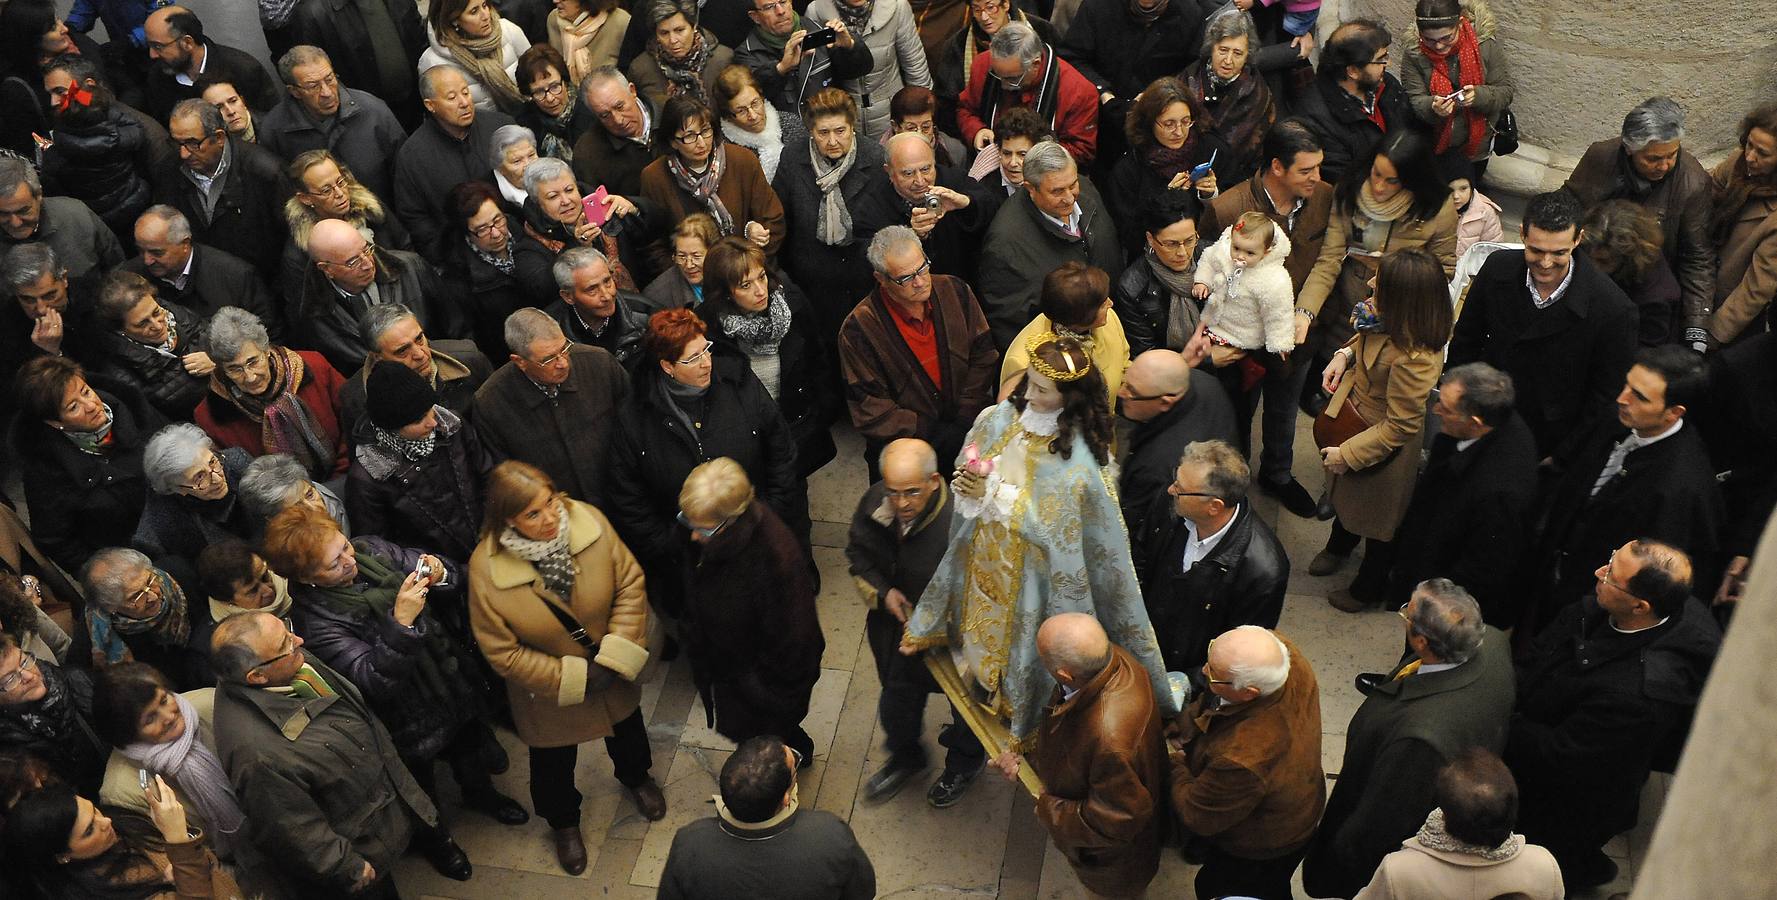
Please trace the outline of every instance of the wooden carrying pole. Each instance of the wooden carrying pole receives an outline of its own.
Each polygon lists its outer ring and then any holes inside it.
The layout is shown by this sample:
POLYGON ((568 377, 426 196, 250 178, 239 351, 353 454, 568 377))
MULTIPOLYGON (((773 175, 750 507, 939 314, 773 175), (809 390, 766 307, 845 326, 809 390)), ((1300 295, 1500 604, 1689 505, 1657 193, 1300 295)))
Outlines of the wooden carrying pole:
MULTIPOLYGON (((1012 748, 1013 740, 1009 730, 999 717, 976 701, 969 690, 949 653, 939 647, 922 654, 927 668, 969 728, 977 736, 990 761, 1012 748)), ((1041 796, 1045 787, 1027 759, 1019 768, 1019 781, 1034 800, 1041 796)))

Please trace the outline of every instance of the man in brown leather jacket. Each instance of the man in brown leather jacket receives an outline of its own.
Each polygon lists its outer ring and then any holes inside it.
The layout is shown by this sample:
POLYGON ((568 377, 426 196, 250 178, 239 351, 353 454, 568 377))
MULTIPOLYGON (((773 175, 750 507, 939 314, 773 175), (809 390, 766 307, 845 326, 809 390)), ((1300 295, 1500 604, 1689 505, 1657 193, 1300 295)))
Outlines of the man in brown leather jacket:
MULTIPOLYGON (((1085 613, 1065 613, 1047 619, 1037 633, 1038 654, 1057 683, 1029 760, 1044 783, 1044 792, 1036 799, 1036 815, 1070 863, 1091 897, 1139 897, 1156 874, 1164 820, 1165 760, 1161 717, 1145 669, 1125 650, 1112 644, 1096 619, 1085 613)), ((1006 754, 1001 772, 1016 779, 1018 756, 1006 754)))

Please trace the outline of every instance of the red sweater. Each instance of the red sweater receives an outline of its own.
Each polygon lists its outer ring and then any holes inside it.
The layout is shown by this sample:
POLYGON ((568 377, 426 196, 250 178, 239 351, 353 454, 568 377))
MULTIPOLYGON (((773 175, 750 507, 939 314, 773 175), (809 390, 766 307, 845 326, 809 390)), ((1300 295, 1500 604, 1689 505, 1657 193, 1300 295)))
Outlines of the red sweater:
MULTIPOLYGON (((1099 101, 1098 90, 1067 61, 1056 59, 1059 70, 1054 126, 1059 141, 1081 166, 1095 159, 1099 101)), ((989 112, 982 100, 991 67, 990 54, 984 51, 978 55, 971 68, 970 82, 959 101, 957 111, 958 125, 965 143, 972 148, 977 132, 991 126, 985 119, 989 112)), ((1002 88, 1001 111, 1012 105, 1023 105, 1035 109, 1038 83, 1025 86, 1014 99, 1002 88)), ((1030 78, 1035 83, 1040 77, 1051 49, 1033 66, 1030 78)))
MULTIPOLYGON (((298 351, 305 368, 303 379, 298 386, 297 396, 308 408, 323 431, 334 442, 336 459, 335 475, 342 475, 349 469, 350 459, 345 436, 340 425, 339 398, 345 379, 316 351, 298 351)), ((194 420, 220 447, 239 447, 256 457, 265 454, 261 424, 248 417, 229 400, 210 392, 195 410, 194 420)))

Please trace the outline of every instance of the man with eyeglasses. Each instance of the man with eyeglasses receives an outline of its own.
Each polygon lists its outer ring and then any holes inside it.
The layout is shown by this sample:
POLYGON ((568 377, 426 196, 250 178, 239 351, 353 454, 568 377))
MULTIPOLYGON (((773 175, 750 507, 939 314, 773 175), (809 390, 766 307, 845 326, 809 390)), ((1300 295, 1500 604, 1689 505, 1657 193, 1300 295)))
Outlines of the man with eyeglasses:
POLYGON ((1322 821, 1305 858, 1301 875, 1308 895, 1318 897, 1352 897, 1368 883, 1382 859, 1416 833, 1435 806, 1436 773, 1463 751, 1479 746, 1497 754, 1503 749, 1514 702, 1514 677, 1507 635, 1483 622, 1479 606, 1466 590, 1443 577, 1420 583, 1400 613, 1408 649, 1389 672, 1359 675, 1358 688, 1367 695, 1347 726, 1344 755, 1322 821))
POLYGON ((171 206, 185 216, 196 240, 246 260, 267 280, 277 277, 289 231, 282 209, 286 198, 282 161, 271 151, 228 134, 220 112, 199 97, 178 101, 167 121, 167 129, 178 149, 178 159, 159 171, 155 183, 154 202, 171 206))
POLYGON ((1320 702, 1316 674, 1300 648, 1279 633, 1256 625, 1241 625, 1214 637, 1198 673, 1203 686, 1177 723, 1169 728, 1171 806, 1184 830, 1180 843, 1203 860, 1193 885, 1197 897, 1243 896, 1271 900, 1291 900, 1290 881, 1325 806, 1325 778, 1322 767, 1320 702))
POLYGON ((867 240, 883 228, 896 224, 911 227, 921 240, 937 274, 969 279, 973 276, 980 235, 992 221, 982 213, 990 204, 975 202, 979 184, 970 181, 962 170, 937 163, 932 143, 917 133, 904 132, 889 137, 882 174, 871 173, 869 183, 856 201, 853 214, 854 232, 860 240, 867 240))
POLYGON ((1143 534, 1149 508, 1174 480, 1180 457, 1186 446, 1201 441, 1237 442, 1234 410, 1225 390, 1211 372, 1192 366, 1184 354, 1163 348, 1144 351, 1131 362, 1116 393, 1113 412, 1134 426, 1127 436, 1127 450, 1119 477, 1119 497, 1125 523, 1132 538, 1143 534))
POLYGON ((345 85, 337 75, 331 58, 319 47, 298 44, 278 60, 278 72, 289 96, 255 122, 258 141, 284 159, 291 159, 308 150, 325 149, 350 168, 355 178, 381 199, 392 200, 396 151, 408 135, 386 102, 371 93, 345 85))
POLYGON ((1355 160, 1364 158, 1383 137, 1397 129, 1418 127, 1411 111, 1406 92, 1393 74, 1387 72, 1392 37, 1384 24, 1371 19, 1355 19, 1340 25, 1323 46, 1314 84, 1298 100, 1292 115, 1306 122, 1323 144, 1324 158, 1321 164, 1321 179, 1331 184, 1339 183, 1355 160))
POLYGON ((752 71, 763 96, 782 111, 800 112, 804 100, 828 86, 868 74, 874 67, 874 58, 867 44, 855 39, 843 21, 836 18, 823 23, 805 22, 789 0, 749 0, 751 8, 746 15, 755 25, 734 52, 734 63, 745 66, 752 71), (810 31, 828 27, 836 32, 836 40, 828 46, 805 50, 802 40, 810 31))
POLYGON ((110 750, 99 738, 92 722, 93 687, 88 671, 82 668, 64 668, 49 660, 34 657, 21 648, 15 636, 9 630, 0 632, 0 747, 27 752, 47 763, 51 772, 87 796, 96 796, 110 750))
POLYGON ((465 72, 452 63, 433 67, 420 74, 419 88, 427 119, 396 150, 393 195, 394 210, 411 235, 416 252, 440 267, 450 260, 446 222, 453 221, 454 213, 445 207, 452 187, 469 180, 494 184, 489 162, 494 131, 515 121, 509 116, 496 110, 477 110, 465 72))
POLYGON ((1618 868, 1601 849, 1614 835, 1634 827, 1642 786, 1661 752, 1676 749, 1718 649, 1722 634, 1708 611, 1693 595, 1692 559, 1675 547, 1649 540, 1633 540, 1615 549, 1594 572, 1595 594, 1565 607, 1541 634, 1518 667, 1518 699, 1503 757, 1518 781, 1521 801, 1519 824, 1527 840, 1544 846, 1555 856, 1569 892, 1613 881, 1618 868))
POLYGON ((1099 135, 1099 99, 1092 83, 1071 63, 1058 56, 1029 23, 1013 22, 1000 29, 989 45, 972 61, 970 79, 957 104, 957 124, 963 140, 973 149, 980 150, 994 142, 993 128, 1001 112, 1018 105, 1032 109, 1043 123, 1052 128, 1058 141, 1083 165, 1096 158, 1099 135))
POLYGON ((630 380, 615 358, 604 348, 574 344, 557 321, 541 310, 526 307, 511 314, 505 322, 505 337, 511 352, 509 362, 497 370, 476 394, 474 424, 480 438, 497 460, 518 459, 542 469, 561 490, 584 502, 604 506, 607 462, 617 426, 618 411, 628 402, 630 380))
POLYGON ((188 308, 206 320, 225 306, 235 306, 256 314, 276 340, 281 334, 281 313, 262 277, 248 262, 233 254, 195 242, 189 221, 174 207, 157 204, 144 211, 135 222, 134 236, 138 254, 125 261, 121 269, 149 277, 161 299, 188 308))
MULTIPOLYGON (((881 479, 864 492, 853 514, 845 551, 853 581, 866 606, 865 632, 878 672, 881 689, 878 711, 889 760, 865 782, 864 798, 875 803, 892 797, 927 765, 921 734, 927 695, 940 691, 921 658, 898 653, 903 627, 947 549, 953 502, 936 453, 929 443, 912 437, 889 442, 880 455, 881 479)), ((943 772, 928 788, 927 801, 936 808, 954 806, 985 765, 985 750, 954 707, 951 722, 940 731, 939 742, 947 751, 943 772)))
POLYGON ((202 90, 195 85, 198 78, 208 75, 219 76, 234 85, 253 109, 263 112, 278 104, 278 94, 264 67, 250 53, 206 39, 203 23, 190 9, 175 5, 161 7, 148 15, 143 26, 147 55, 155 64, 149 67, 144 88, 144 111, 157 119, 167 116, 179 101, 200 97, 202 90))
POLYGON ((402 305, 440 336, 454 336, 458 328, 448 302, 433 303, 443 290, 431 267, 417 255, 368 242, 352 225, 341 219, 324 219, 316 222, 310 234, 308 250, 309 265, 301 285, 293 287, 294 301, 288 308, 287 334, 293 346, 316 349, 339 372, 357 372, 372 349, 363 338, 358 321, 368 310, 385 305, 402 305))
POLYGON ((339 401, 341 425, 353 446, 374 436, 368 432, 365 415, 368 375, 379 360, 400 363, 422 379, 438 394, 436 404, 469 421, 475 394, 493 372, 489 359, 467 340, 432 339, 412 310, 397 302, 370 307, 358 317, 359 335, 368 349, 360 367, 341 389, 339 401))
POLYGON ((212 634, 210 650, 218 680, 214 715, 217 754, 239 794, 247 821, 246 835, 272 863, 282 881, 301 896, 397 899, 391 870, 412 841, 442 873, 462 881, 473 873, 468 859, 440 823, 437 809, 403 764, 389 733, 348 678, 305 654, 302 641, 284 621, 266 612, 243 612, 224 619, 212 634))
POLYGON ((1139 533, 1131 530, 1131 545, 1146 605, 1167 671, 1182 672, 1201 688, 1200 672, 1212 637, 1240 624, 1275 628, 1281 614, 1291 564, 1274 532, 1256 514, 1247 498, 1251 477, 1244 459, 1231 443, 1219 439, 1189 443, 1178 457, 1176 470, 1163 492, 1148 502, 1139 533))
POLYGON ((947 475, 977 414, 994 401, 999 356, 972 290, 959 278, 933 274, 919 236, 909 227, 896 225, 880 230, 871 241, 867 253, 878 285, 847 316, 840 328, 838 353, 852 422, 865 439, 865 458, 872 483, 879 478, 877 455, 895 438, 916 437, 931 443, 938 456, 941 471, 947 475))

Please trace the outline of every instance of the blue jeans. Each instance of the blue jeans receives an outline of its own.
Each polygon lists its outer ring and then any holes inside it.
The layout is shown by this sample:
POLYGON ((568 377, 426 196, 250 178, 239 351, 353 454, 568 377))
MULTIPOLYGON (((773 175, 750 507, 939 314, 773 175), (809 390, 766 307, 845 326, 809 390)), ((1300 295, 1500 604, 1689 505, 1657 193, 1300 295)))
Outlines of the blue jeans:
POLYGON ((1284 31, 1293 37, 1314 32, 1320 10, 1316 9, 1300 12, 1286 12, 1282 21, 1284 31))

